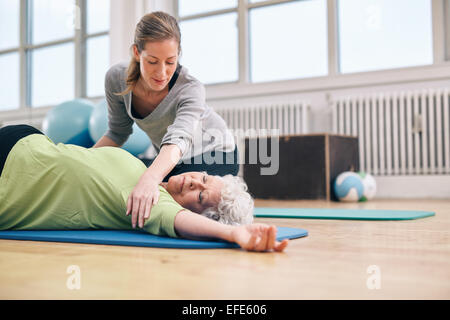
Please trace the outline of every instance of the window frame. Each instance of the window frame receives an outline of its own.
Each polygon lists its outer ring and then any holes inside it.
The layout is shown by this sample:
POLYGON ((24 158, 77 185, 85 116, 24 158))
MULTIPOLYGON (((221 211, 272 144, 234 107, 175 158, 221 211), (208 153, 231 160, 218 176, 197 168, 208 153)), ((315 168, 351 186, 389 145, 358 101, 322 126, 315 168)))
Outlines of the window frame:
POLYGON ((45 106, 33 107, 31 102, 32 96, 32 86, 31 81, 32 65, 31 61, 33 50, 51 46, 69 43, 74 43, 75 70, 74 93, 75 98, 84 98, 95 99, 100 97, 86 96, 87 88, 87 67, 86 46, 88 39, 102 36, 109 35, 109 29, 105 31, 87 34, 87 0, 75 0, 75 21, 74 36, 53 41, 49 41, 37 44, 31 44, 32 8, 32 0, 20 0, 19 5, 19 10, 20 14, 19 21, 20 28, 19 35, 19 46, 2 50, 0 50, 0 54, 4 54, 18 52, 19 56, 19 108, 0 111, 0 115, 21 114, 32 114, 30 109, 37 110, 42 110, 45 114, 50 106, 45 106))
POLYGON ((179 17, 178 0, 172 0, 173 13, 178 21, 182 21, 206 17, 231 12, 238 12, 238 44, 239 48, 238 61, 239 66, 238 81, 210 84, 205 84, 208 100, 217 100, 226 98, 247 97, 262 95, 299 93, 322 90, 326 91, 358 87, 422 81, 437 81, 450 78, 450 33, 449 29, 450 23, 450 0, 431 0, 432 8, 433 40, 433 65, 417 66, 344 74, 339 71, 339 52, 337 0, 327 0, 328 60, 328 76, 254 83, 250 82, 249 29, 248 20, 250 9, 279 4, 300 0, 268 0, 256 3, 251 3, 247 0, 239 0, 236 8, 226 9, 179 17))

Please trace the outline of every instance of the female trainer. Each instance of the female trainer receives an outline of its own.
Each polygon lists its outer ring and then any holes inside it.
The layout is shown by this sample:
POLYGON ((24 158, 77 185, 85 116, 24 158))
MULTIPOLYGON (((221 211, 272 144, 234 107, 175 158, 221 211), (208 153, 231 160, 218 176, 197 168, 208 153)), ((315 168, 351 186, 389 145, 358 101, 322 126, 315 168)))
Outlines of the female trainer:
POLYGON ((94 148, 108 146, 118 147, 124 144, 132 132, 132 126, 135 122, 149 137, 158 153, 157 157, 147 164, 148 167, 127 199, 127 216, 131 213, 134 220, 149 219, 152 205, 158 203, 159 195, 158 185, 172 176, 191 171, 205 171, 211 175, 223 176, 227 174, 238 175, 238 151, 234 139, 225 122, 214 110, 206 105, 204 86, 196 79, 189 74, 187 69, 178 63, 181 50, 181 33, 176 19, 165 12, 153 12, 142 17, 136 27, 133 43, 131 47, 131 60, 128 65, 124 63, 115 64, 107 72, 105 78, 105 92, 108 108, 108 129, 104 136, 95 144, 94 148))

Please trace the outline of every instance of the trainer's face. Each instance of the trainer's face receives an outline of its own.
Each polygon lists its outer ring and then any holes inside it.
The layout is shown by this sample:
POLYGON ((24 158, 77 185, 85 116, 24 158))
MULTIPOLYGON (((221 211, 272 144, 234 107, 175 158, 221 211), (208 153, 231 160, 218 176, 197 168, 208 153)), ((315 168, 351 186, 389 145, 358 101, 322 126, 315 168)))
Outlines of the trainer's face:
POLYGON ((193 212, 200 213, 210 207, 217 207, 220 201, 223 184, 222 179, 219 177, 200 172, 188 172, 182 174, 170 177, 166 186, 167 190, 175 200, 183 207, 193 212))
POLYGON ((146 90, 159 92, 167 87, 177 67, 178 55, 178 43, 173 39, 169 39, 167 40, 147 42, 144 49, 140 54, 135 45, 133 48, 135 58, 140 64, 141 80, 143 80, 143 85, 146 90))

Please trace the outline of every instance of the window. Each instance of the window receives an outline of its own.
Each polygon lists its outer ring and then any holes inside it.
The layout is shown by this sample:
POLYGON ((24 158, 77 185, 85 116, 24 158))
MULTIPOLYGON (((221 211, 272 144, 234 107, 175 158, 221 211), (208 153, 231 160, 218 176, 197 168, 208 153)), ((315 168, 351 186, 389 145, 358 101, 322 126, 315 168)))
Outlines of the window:
POLYGON ((50 46, 32 50, 31 68, 32 82, 31 80, 32 106, 46 106, 60 103, 60 102, 74 98, 74 44, 70 42, 63 44, 50 46))
POLYGON ((0 43, 0 50, 2 50, 19 46, 19 0, 0 0, 0 30, 8 30, 8 32, 1 32, 0 43))
POLYGON ((283 1, 275 0, 214 0, 178 0, 178 13, 182 38, 182 54, 180 62, 189 69, 190 73, 205 84, 244 81, 259 82, 292 79, 328 75, 327 48, 327 15, 326 0, 283 1), (238 45, 243 44, 243 39, 248 45, 244 49, 238 45))
POLYGON ((224 9, 237 8, 237 0, 212 0, 214 1, 208 0, 180 0, 178 3, 178 13, 180 17, 203 13, 207 12, 211 12, 224 9))
POLYGON ((19 104, 19 54, 15 52, 0 55, 0 82, 1 94, 0 111, 5 110, 18 108, 19 104))
POLYGON ((100 96, 104 96, 104 78, 109 66, 109 37, 108 32, 110 24, 109 18, 110 16, 110 0, 87 0, 87 24, 86 28, 87 32, 86 43, 86 95, 89 97, 100 96))
POLYGON ((325 0, 318 1, 296 1, 278 5, 267 6, 251 9, 249 17, 250 33, 250 60, 251 68, 250 77, 253 82, 283 80, 327 75, 328 71, 327 54, 327 37, 326 4, 325 0))
MULTIPOLYGON (((266 0, 177 0, 178 15, 182 34, 182 56, 181 63, 186 66, 193 75, 206 84, 228 82, 252 83, 316 77, 333 76, 341 74, 428 65, 433 64, 434 57, 432 4, 431 0, 266 0)), ((446 40, 447 60, 450 55, 450 34, 449 30, 450 10, 449 0, 441 0, 445 5, 446 40)))
POLYGON ((72 20, 70 15, 73 13, 72 8, 74 8, 75 4, 73 0, 61 0, 57 1, 53 0, 33 0, 29 2, 29 8, 31 12, 31 28, 29 36, 31 36, 31 43, 34 45, 42 44, 47 42, 59 40, 75 36, 75 31, 73 25, 71 25, 72 20))
POLYGON ((339 20, 339 41, 340 71, 344 73, 368 71, 413 66, 433 64, 433 57, 431 0, 339 0, 338 8, 339 20))
POLYGON ((105 75, 109 67, 109 36, 100 36, 96 37, 92 37, 87 39, 86 47, 87 65, 87 96, 91 97, 96 96, 100 96, 104 95, 104 81, 105 75))
POLYGON ((50 106, 77 97, 92 97, 104 95, 104 76, 109 65, 109 0, 0 0, 0 67, 2 71, 0 75, 0 86, 4 89, 0 93, 0 111, 29 107, 50 106))
POLYGON ((1 90, 0 93, 0 111, 18 108, 19 104, 19 85, 20 61, 18 52, 16 48, 19 46, 19 13, 20 9, 19 4, 19 0, 0 0, 0 85, 1 90))
POLYGON ((180 62, 189 69, 189 72, 203 83, 208 84, 223 82, 238 81, 238 34, 236 25, 237 13, 228 13, 226 14, 181 22, 180 27, 182 34, 182 53, 180 62))
POLYGON ((182 54, 179 62, 189 69, 190 73, 202 82, 206 84, 210 84, 224 82, 232 82, 238 80, 238 40, 237 17, 236 6, 237 8, 237 0, 217 0, 213 1, 207 0, 181 0, 179 3, 179 9, 178 13, 181 17, 180 26, 182 36, 181 39, 182 54), (194 18, 183 18, 190 15, 201 15, 194 18), (220 10, 218 14, 216 10, 220 10), (224 10, 229 12, 222 12, 224 10))
POLYGON ((93 34, 108 31, 110 24, 109 17, 110 19, 110 0, 87 0, 87 34, 93 34))

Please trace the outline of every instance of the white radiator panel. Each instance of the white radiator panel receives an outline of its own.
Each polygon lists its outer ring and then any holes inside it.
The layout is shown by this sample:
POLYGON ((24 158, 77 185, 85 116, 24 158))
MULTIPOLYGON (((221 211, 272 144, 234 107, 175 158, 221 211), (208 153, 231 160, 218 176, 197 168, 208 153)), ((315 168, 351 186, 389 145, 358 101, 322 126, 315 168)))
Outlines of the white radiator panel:
POLYGON ((290 102, 269 104, 254 104, 218 106, 214 106, 214 104, 210 104, 214 109, 225 121, 230 129, 237 135, 246 137, 256 135, 258 136, 266 134, 268 129, 271 133, 277 132, 281 135, 287 135, 304 134, 309 132, 308 124, 309 122, 309 105, 301 101, 294 101, 290 102))
POLYGON ((377 93, 372 95, 336 97, 331 98, 333 133, 358 136, 360 153, 360 169, 378 176, 407 175, 425 175, 450 174, 450 111, 450 88, 443 88, 406 92, 377 93))

